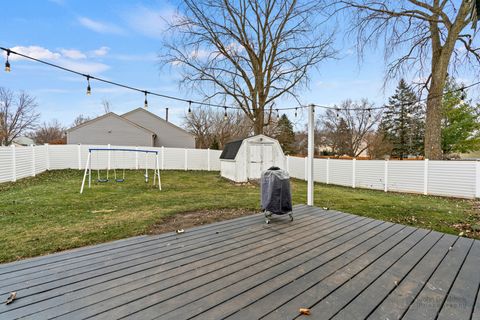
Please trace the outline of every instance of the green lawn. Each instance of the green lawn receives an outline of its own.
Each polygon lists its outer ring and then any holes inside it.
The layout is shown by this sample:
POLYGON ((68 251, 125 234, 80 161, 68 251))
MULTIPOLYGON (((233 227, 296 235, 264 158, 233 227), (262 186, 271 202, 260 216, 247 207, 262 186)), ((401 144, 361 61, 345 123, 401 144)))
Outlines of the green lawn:
MULTIPOLYGON (((83 195, 78 194, 83 172, 72 170, 48 172, 13 183, 0 184, 0 263, 81 246, 143 234, 162 217, 178 213, 209 209, 232 208, 259 209, 259 188, 252 185, 235 185, 221 178, 218 172, 172 171, 162 171, 162 191, 145 184, 141 172, 127 171, 125 183, 114 183, 94 184, 93 189, 86 189, 83 195)), ((474 201, 459 200, 425 196, 399 194, 315 184, 315 206, 326 207, 360 215, 457 234, 463 229, 468 229, 480 222, 474 201)), ((293 179, 292 184, 294 204, 306 203, 306 182, 293 179)), ((478 238, 478 233, 468 232, 469 236, 478 238)))

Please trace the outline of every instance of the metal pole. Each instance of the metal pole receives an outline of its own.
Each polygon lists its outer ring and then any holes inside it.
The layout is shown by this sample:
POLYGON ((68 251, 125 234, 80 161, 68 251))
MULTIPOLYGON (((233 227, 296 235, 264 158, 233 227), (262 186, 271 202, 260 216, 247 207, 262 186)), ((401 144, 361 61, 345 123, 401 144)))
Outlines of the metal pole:
POLYGON ((314 161, 314 105, 309 105, 308 112, 309 110, 308 121, 308 150, 307 167, 308 171, 307 184, 307 205, 313 206, 314 200, 314 171, 313 173, 314 165, 313 167, 314 161))

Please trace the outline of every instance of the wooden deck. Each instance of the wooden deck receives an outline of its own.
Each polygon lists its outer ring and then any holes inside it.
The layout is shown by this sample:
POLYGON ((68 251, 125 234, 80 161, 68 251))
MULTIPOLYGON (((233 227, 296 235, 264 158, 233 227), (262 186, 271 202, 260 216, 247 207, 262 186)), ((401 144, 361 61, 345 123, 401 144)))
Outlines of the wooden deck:
POLYGON ((0 265, 0 298, 3 302, 11 291, 17 291, 17 299, 10 305, 0 304, 0 319, 120 319, 291 319, 304 318, 298 313, 300 307, 311 308, 309 319, 480 319, 480 242, 454 236, 307 206, 297 206, 294 211, 295 219, 292 223, 281 217, 266 225, 261 214, 190 229, 179 235, 170 233, 157 236, 143 236, 12 263, 0 265))

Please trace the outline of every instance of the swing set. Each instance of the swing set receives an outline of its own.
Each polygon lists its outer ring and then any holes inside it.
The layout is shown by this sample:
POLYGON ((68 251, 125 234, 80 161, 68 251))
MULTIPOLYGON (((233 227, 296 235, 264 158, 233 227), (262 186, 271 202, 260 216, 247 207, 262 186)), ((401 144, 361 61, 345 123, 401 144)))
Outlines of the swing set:
MULTIPOLYGON (((149 150, 127 149, 94 148, 90 148, 87 159, 83 178, 80 190, 81 195, 83 193, 84 187, 88 175, 88 188, 91 188, 92 176, 92 162, 96 159, 98 163, 98 155, 104 152, 108 152, 108 163, 106 167, 106 177, 102 177, 100 167, 97 163, 97 183, 106 183, 110 181, 109 177, 110 165, 110 156, 112 151, 114 154, 123 153, 137 153, 144 154, 145 166, 145 173, 144 175, 145 183, 149 183, 148 155, 154 154, 155 158, 153 177, 153 184, 154 186, 158 185, 159 190, 161 190, 161 182, 160 175, 158 151, 149 150)), ((114 174, 113 181, 118 183, 122 183, 126 181, 125 176, 125 162, 119 166, 117 164, 117 157, 113 157, 115 161, 113 169, 114 174), (122 174, 117 176, 117 171, 121 166, 122 174)), ((136 158, 137 166, 138 169, 138 158, 136 158)))

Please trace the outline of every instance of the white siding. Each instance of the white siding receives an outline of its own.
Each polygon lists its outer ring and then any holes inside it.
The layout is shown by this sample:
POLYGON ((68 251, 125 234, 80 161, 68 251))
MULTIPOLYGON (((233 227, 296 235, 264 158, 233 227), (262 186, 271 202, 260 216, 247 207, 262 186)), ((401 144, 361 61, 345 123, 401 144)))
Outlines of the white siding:
MULTIPOLYGON (((234 159, 224 159, 227 161, 235 161, 236 172, 234 181, 239 182, 244 182, 250 179, 259 179, 262 172, 272 166, 276 166, 280 168, 286 168, 286 158, 278 141, 269 137, 262 135, 257 135, 243 140, 239 149, 234 159)), ((226 177, 232 174, 224 172, 220 170, 222 176, 226 177)), ((230 168, 230 166, 225 166, 225 168, 230 168)), ((220 161, 224 161, 222 158, 220 161)))
POLYGON ((237 178, 236 172, 237 174, 236 162, 231 160, 230 161, 226 160, 222 160, 221 163, 221 168, 222 176, 230 180, 236 181, 240 179, 237 178))
POLYGON ((149 111, 139 108, 125 114, 122 117, 140 125, 141 126, 148 129, 156 134, 156 137, 154 141, 154 146, 157 147, 165 146, 163 147, 186 148, 195 148, 195 137, 184 130, 149 112, 149 111))
POLYGON ((114 114, 108 114, 101 118, 98 118, 73 129, 67 133, 67 144, 82 144, 101 145, 109 144, 114 145, 137 146, 153 146, 153 132, 150 132, 129 122, 114 114))

